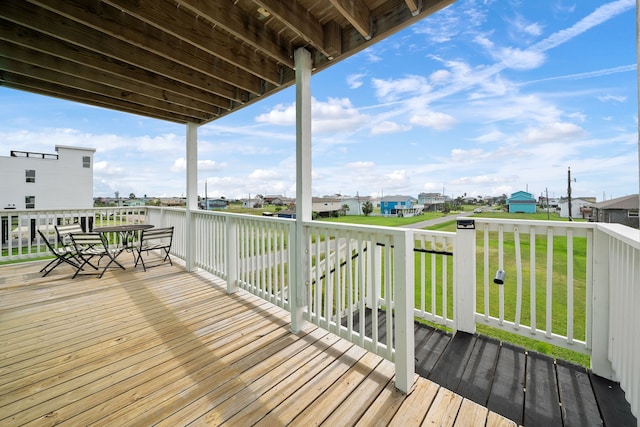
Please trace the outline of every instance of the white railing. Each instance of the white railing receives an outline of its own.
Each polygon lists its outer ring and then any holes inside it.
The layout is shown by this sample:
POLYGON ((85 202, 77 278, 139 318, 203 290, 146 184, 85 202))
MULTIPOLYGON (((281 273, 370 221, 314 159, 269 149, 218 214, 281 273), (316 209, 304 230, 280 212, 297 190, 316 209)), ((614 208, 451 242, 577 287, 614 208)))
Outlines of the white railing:
POLYGON ((609 293, 608 316, 608 351, 606 357, 610 362, 616 377, 625 393, 633 414, 640 419, 640 236, 640 232, 618 224, 598 224, 596 231, 600 240, 606 248, 603 255, 607 256, 608 274, 607 280, 609 293))
POLYGON ((227 280, 227 291, 242 288, 291 311, 292 288, 298 287, 296 302, 306 319, 394 362, 406 383, 413 376, 413 320, 422 319, 458 330, 474 332, 478 323, 590 355, 594 373, 620 381, 636 416, 640 408, 640 305, 640 232, 621 225, 611 224, 473 218, 459 220, 457 232, 437 232, 381 227, 372 227, 311 221, 302 225, 304 250, 295 252, 297 223, 292 220, 199 211, 188 213, 182 208, 126 207, 79 210, 0 212, 2 224, 2 252, 0 262, 41 257, 48 253, 36 230, 53 237, 55 224, 79 222, 86 228, 144 221, 159 226, 175 226, 172 254, 227 280), (497 270, 505 271, 504 284, 493 283, 497 270), (301 274, 295 273, 304 265, 310 266, 301 274), (305 278, 296 284, 295 277, 305 278))
POLYGON ((147 222, 146 207, 116 207, 114 208, 96 208, 80 210, 10 210, 0 211, 0 231, 1 241, 0 262, 32 259, 49 256, 46 245, 37 232, 39 230, 52 241, 55 239, 55 226, 76 223, 80 223, 84 230, 92 230, 94 227, 147 222))
POLYGON ((594 224, 573 222, 497 220, 479 218, 474 220, 477 243, 477 262, 479 266, 476 290, 478 299, 476 317, 476 322, 583 353, 589 354, 591 315, 589 299, 592 294, 592 248, 594 224), (493 279, 499 270, 505 273, 504 284, 496 284, 493 279))
POLYGON ((289 309, 289 292, 291 280, 290 271, 291 262, 290 257, 290 251, 295 222, 291 220, 280 220, 249 215, 227 216, 228 244, 227 249, 229 257, 228 261, 229 271, 228 279, 233 287, 237 286, 285 309, 289 309))
POLYGON ((451 328, 455 328, 453 307, 454 301, 454 280, 453 257, 455 245, 455 233, 417 230, 414 233, 415 290, 416 298, 416 304, 414 308, 414 317, 451 328))
POLYGON ((413 315, 414 295, 413 248, 413 231, 386 227, 368 227, 333 223, 311 222, 305 224, 307 244, 306 254, 310 272, 305 289, 306 296, 305 319, 391 361, 396 363, 396 385, 404 391, 412 384, 415 364, 414 358, 413 315))

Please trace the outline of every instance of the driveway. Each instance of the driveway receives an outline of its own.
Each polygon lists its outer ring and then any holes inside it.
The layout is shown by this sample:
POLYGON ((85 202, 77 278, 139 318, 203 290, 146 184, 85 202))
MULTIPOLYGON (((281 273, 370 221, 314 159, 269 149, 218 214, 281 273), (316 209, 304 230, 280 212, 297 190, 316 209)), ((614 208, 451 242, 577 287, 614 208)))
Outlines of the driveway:
POLYGON ((424 221, 419 222, 402 226, 404 228, 418 229, 422 229, 445 222, 454 220, 459 217, 464 217, 473 215, 472 211, 468 212, 464 212, 458 213, 451 215, 424 221))

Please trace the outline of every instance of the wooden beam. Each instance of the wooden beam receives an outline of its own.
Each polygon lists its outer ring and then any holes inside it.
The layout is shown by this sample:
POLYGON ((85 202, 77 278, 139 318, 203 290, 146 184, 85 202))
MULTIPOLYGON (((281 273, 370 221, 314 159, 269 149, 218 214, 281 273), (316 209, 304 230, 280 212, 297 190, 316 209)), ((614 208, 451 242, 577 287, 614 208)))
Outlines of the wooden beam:
MULTIPOLYGON (((161 28, 166 34, 198 47, 221 60, 262 79, 274 84, 280 84, 280 68, 277 63, 251 49, 238 49, 230 39, 230 35, 216 28, 201 18, 192 16, 184 9, 172 7, 172 2, 160 2, 153 0, 138 0, 134 2, 127 0, 103 0, 103 1, 132 16, 155 27, 161 28)), ((146 27, 144 32, 139 32, 143 42, 150 30, 146 27)), ((212 68, 221 65, 212 63, 212 68)))
POLYGON ((129 91, 125 91, 96 82, 78 78, 70 75, 13 60, 0 56, 1 62, 1 69, 14 75, 19 75, 47 83, 43 86, 64 87, 85 93, 88 99, 94 97, 106 102, 115 101, 115 105, 120 105, 121 101, 133 103, 155 111, 160 110, 168 113, 185 117, 191 117, 199 123, 214 116, 211 112, 204 112, 181 106, 165 101, 155 99, 129 91))
MULTIPOLYGON (((283 2, 279 0, 253 0, 257 5, 263 8, 283 24, 301 37, 304 41, 308 43, 328 57, 332 55, 326 49, 324 43, 325 40, 323 27, 319 20, 309 14, 297 1, 289 2, 283 2)), ((296 48, 302 46, 293 46, 296 48)))
POLYGON ((108 58, 98 53, 17 25, 13 23, 0 19, 0 38, 17 46, 23 46, 33 50, 40 55, 60 58, 70 62, 72 66, 83 65, 105 73, 104 79, 115 78, 122 78, 130 80, 135 84, 143 88, 147 86, 159 91, 183 96, 192 99, 192 104, 202 104, 202 108, 209 110, 208 104, 224 108, 229 108, 230 100, 203 90, 168 78, 117 60, 108 58))
POLYGON ((330 0, 332 5, 347 19, 365 40, 370 40, 372 36, 371 17, 371 13, 362 0, 330 0))
POLYGON ((88 94, 76 89, 72 89, 40 81, 26 77, 4 72, 0 82, 0 86, 21 90, 81 103, 124 112, 178 123, 199 122, 194 118, 152 109, 125 101, 120 101, 113 99, 104 99, 98 96, 88 94))
POLYGON ((289 47, 281 43, 278 34, 273 33, 269 28, 257 19, 245 13, 241 8, 226 0, 176 0, 180 7, 190 10, 194 15, 203 17, 225 31, 231 34, 243 42, 291 69, 295 68, 289 47))
POLYGON ((169 61, 173 61, 218 81, 216 94, 240 102, 246 94, 238 93, 237 88, 257 94, 260 87, 260 78, 245 72, 215 56, 210 53, 189 44, 178 38, 165 33, 158 28, 147 25, 142 21, 106 4, 74 0, 61 2, 54 0, 31 0, 33 4, 61 15, 71 20, 125 43, 133 45, 145 52, 150 58, 157 56, 169 61))
MULTIPOLYGON (((207 113, 229 107, 229 100, 216 103, 206 103, 190 97, 164 90, 158 87, 149 85, 117 75, 112 75, 104 71, 57 57, 8 42, 0 39, 0 49, 1 55, 24 63, 51 70, 56 73, 62 73, 72 76, 77 79, 99 82, 124 92, 139 94, 153 99, 167 102, 207 113)), ((1 63, 0 69, 4 68, 4 63, 1 63)))
POLYGON ((411 13, 414 16, 419 13, 419 7, 418 2, 422 0, 405 0, 405 2, 411 13))

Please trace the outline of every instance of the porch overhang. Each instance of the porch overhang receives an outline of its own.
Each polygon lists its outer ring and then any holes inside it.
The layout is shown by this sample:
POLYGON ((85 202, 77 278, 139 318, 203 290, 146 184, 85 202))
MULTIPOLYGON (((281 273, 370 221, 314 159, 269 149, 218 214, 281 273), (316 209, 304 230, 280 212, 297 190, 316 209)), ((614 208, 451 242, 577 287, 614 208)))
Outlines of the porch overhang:
POLYGON ((302 46, 311 53, 313 71, 318 72, 445 7, 455 0, 329 0, 293 0, 286 2, 271 0, 173 0, 151 1, 100 0, 80 1, 38 0, 7 0, 0 9, 0 86, 17 89, 178 123, 205 124, 279 91, 295 83, 294 51, 302 46))

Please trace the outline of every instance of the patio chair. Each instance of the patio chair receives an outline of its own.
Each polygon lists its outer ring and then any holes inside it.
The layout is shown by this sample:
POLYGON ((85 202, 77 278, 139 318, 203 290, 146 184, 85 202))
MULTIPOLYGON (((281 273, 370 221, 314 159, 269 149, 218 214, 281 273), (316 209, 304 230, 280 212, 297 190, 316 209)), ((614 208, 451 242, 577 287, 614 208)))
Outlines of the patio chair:
POLYGON ((50 252, 56 257, 40 270, 40 272, 44 272, 43 277, 45 277, 52 271, 61 264, 65 263, 72 266, 77 270, 81 267, 76 256, 76 249, 72 246, 65 246, 57 247, 49 241, 49 238, 43 234, 41 230, 37 230, 37 231, 41 238, 45 243, 50 252))
POLYGON ((147 268, 158 266, 168 261, 172 266, 172 262, 170 256, 170 250, 172 242, 174 227, 170 227, 146 229, 141 231, 139 244, 136 249, 137 254, 135 262, 135 267, 137 267, 139 261, 142 265, 145 272, 147 268), (148 253, 153 250, 158 250, 163 259, 152 265, 146 265, 142 256, 143 251, 148 253))
POLYGON ((70 237, 76 249, 77 256, 81 258, 82 262, 72 278, 76 277, 85 265, 89 265, 99 270, 101 269, 93 265, 90 260, 98 256, 98 261, 97 265, 99 266, 100 261, 103 257, 107 257, 109 261, 97 274, 100 279, 107 269, 114 263, 124 270, 125 268, 115 258, 122 252, 122 248, 114 248, 109 246, 104 234, 97 232, 90 232, 88 233, 71 233, 70 237))
POLYGON ((72 223, 74 224, 63 225, 59 225, 54 227, 56 231, 58 241, 60 245, 66 246, 73 247, 73 243, 70 238, 70 234, 75 233, 83 233, 84 231, 79 223, 72 223))

